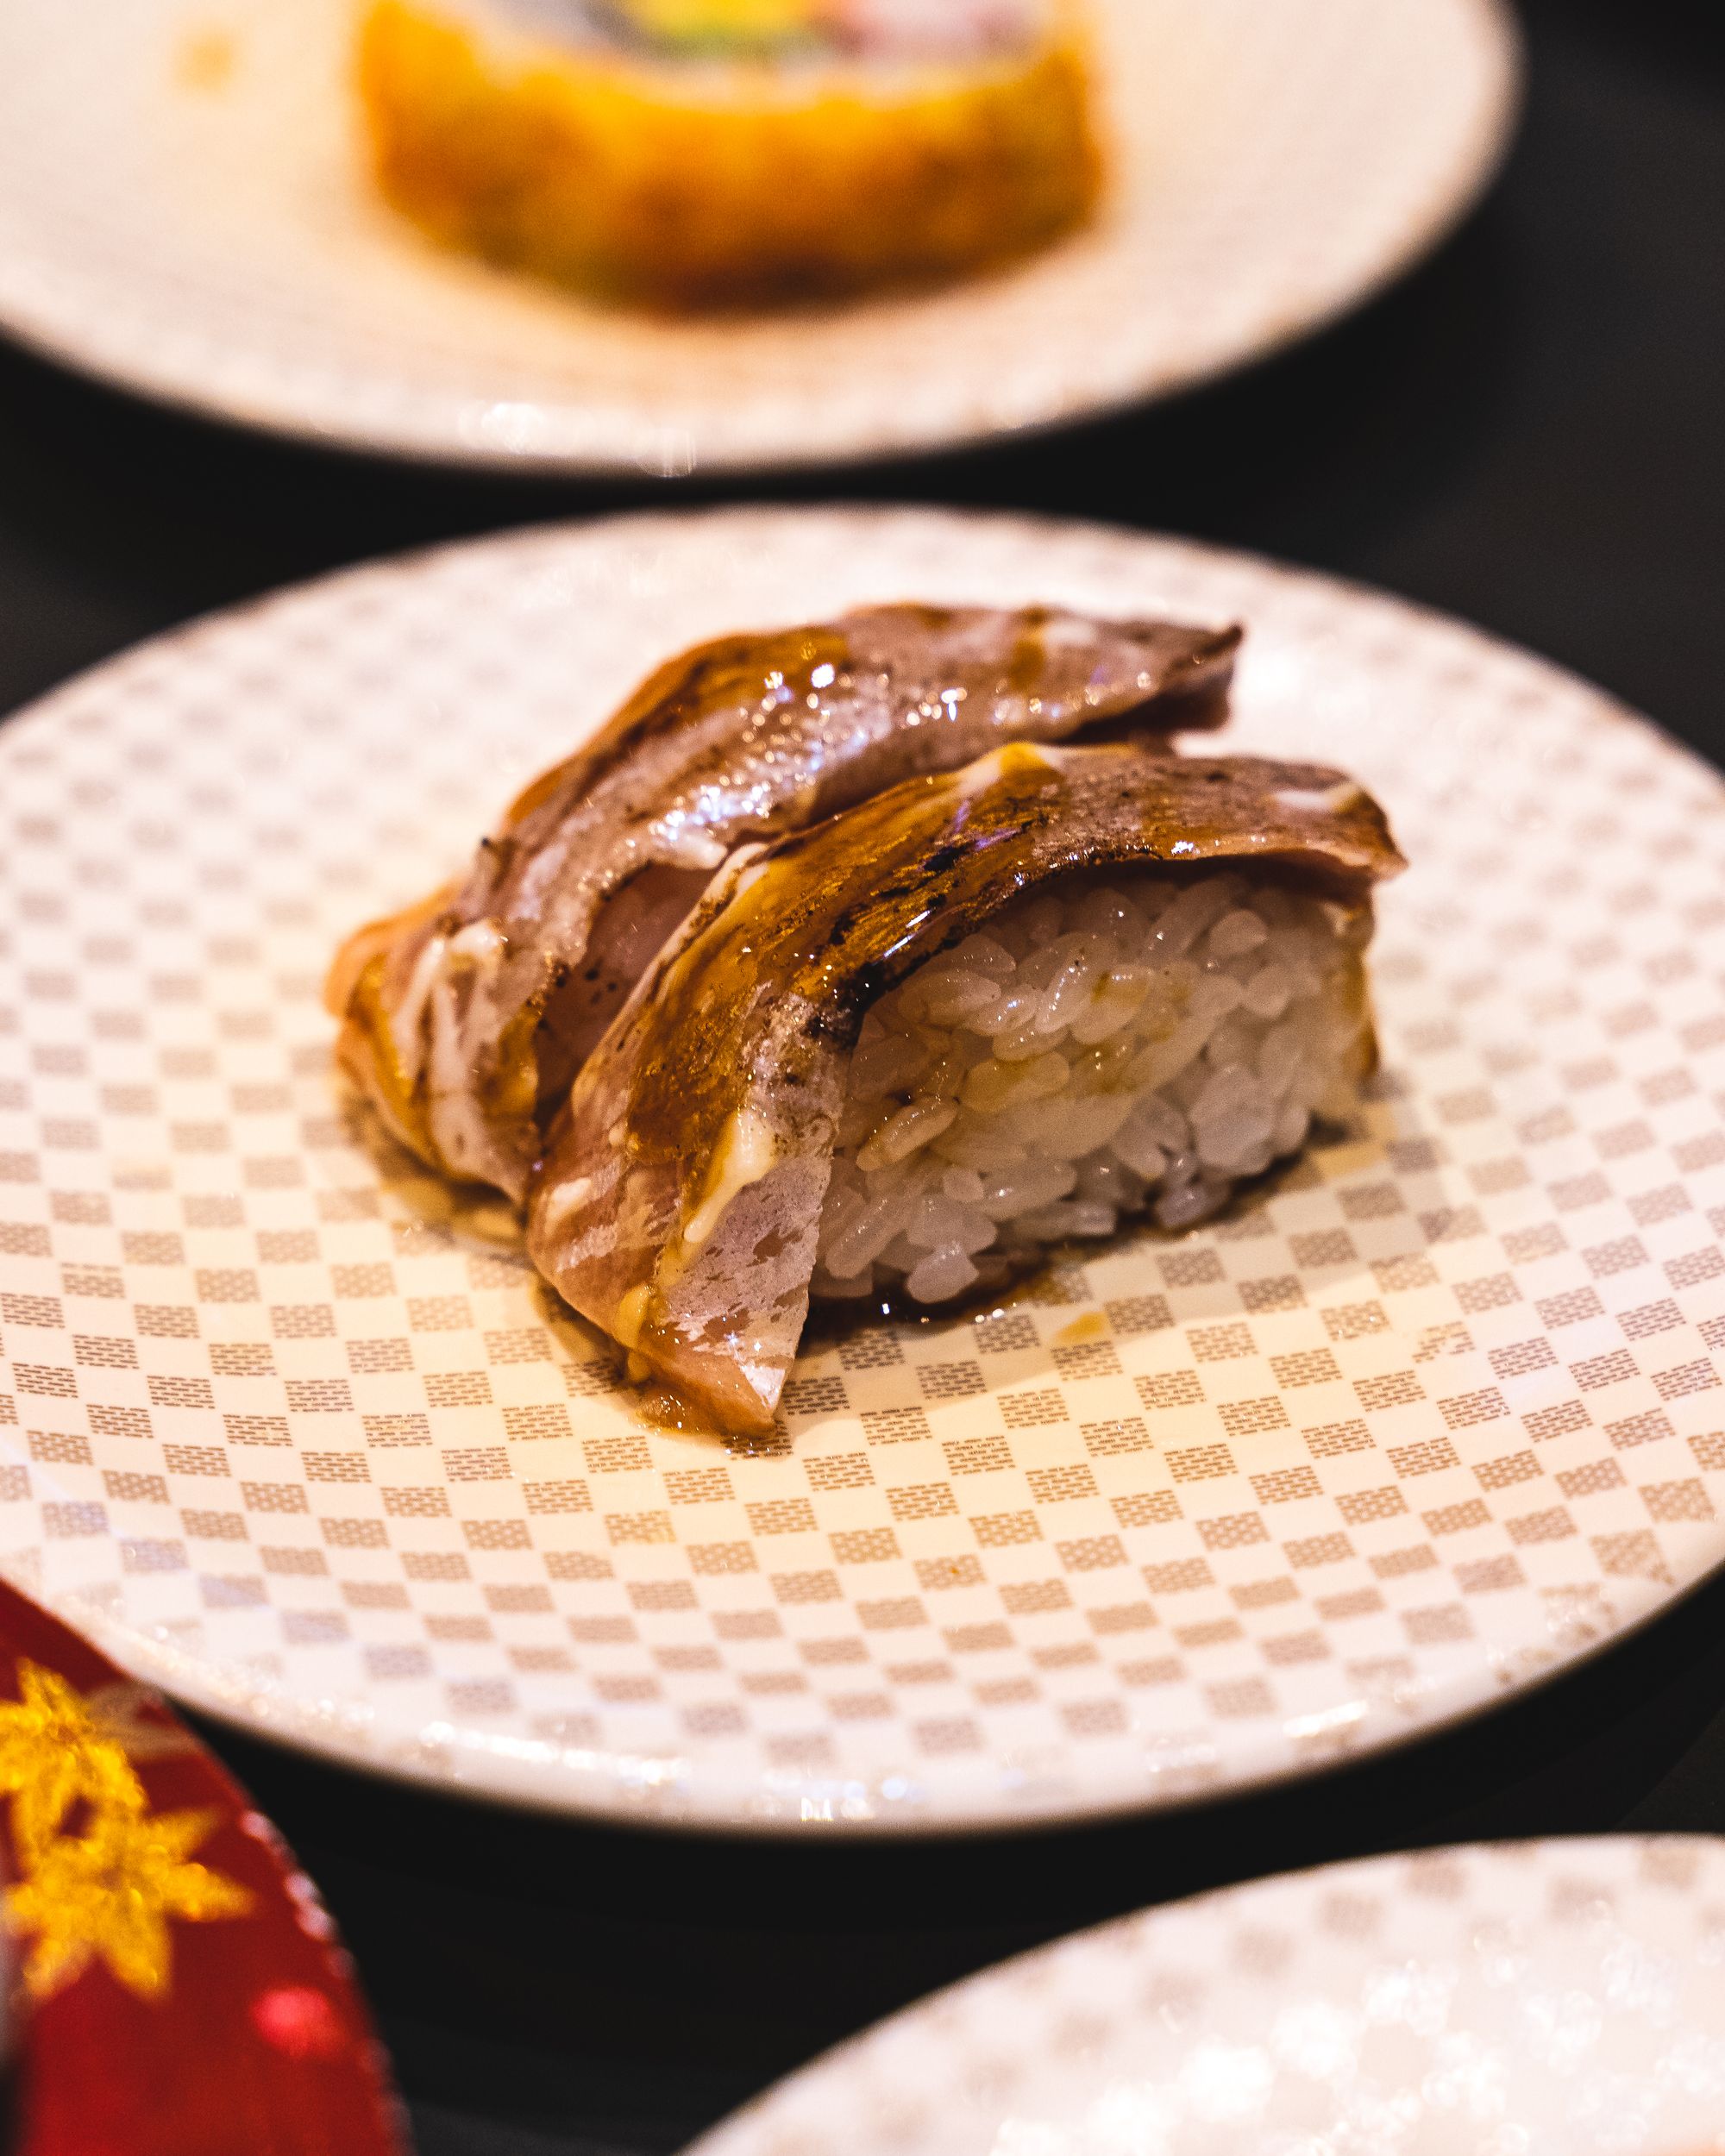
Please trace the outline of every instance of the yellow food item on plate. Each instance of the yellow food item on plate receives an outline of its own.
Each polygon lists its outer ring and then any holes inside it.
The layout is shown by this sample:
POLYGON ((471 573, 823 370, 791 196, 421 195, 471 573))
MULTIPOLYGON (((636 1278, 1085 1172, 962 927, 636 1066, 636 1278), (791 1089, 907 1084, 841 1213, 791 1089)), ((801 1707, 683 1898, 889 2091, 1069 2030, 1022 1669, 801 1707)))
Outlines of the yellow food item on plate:
POLYGON ((372 0, 360 25, 358 79, 376 179, 386 198, 438 241, 593 294, 676 310, 790 303, 952 278, 1031 253, 1084 222, 1102 184, 1083 38, 1066 0, 372 0))

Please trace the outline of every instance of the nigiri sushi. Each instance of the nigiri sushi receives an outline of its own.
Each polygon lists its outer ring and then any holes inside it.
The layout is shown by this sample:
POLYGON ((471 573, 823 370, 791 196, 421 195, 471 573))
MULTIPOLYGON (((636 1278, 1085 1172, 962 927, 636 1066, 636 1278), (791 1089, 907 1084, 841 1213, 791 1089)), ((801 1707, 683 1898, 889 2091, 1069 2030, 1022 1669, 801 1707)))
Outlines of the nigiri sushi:
POLYGON ((1403 866, 1379 807, 1342 773, 1251 758, 1151 757, 1125 745, 1057 748, 1013 743, 962 768, 905 781, 806 830, 737 850, 659 956, 575 1080, 528 1200, 529 1254, 561 1294, 715 1425, 744 1433, 768 1429, 813 1296, 938 1305, 1005 1283, 1070 1237, 1103 1238, 1135 1213, 1180 1228, 1220 1206, 1237 1183, 1302 1148, 1314 1116, 1344 1116, 1377 1055, 1364 968, 1375 883, 1403 866))
POLYGON ((1083 37, 1070 0, 373 0, 361 28, 357 79, 376 179, 388 201, 440 241, 600 296, 678 309, 800 301, 957 275, 1028 254, 1083 222, 1102 183, 1083 37))
POLYGON ((1220 724, 1239 631, 1082 616, 1057 609, 942 608, 905 605, 859 609, 830 624, 716 640, 675 657, 648 679, 586 747, 533 781, 482 844, 467 875, 348 939, 331 970, 325 999, 342 1023, 337 1054, 396 1137, 442 1173, 492 1183, 519 1200, 549 1118, 630 991, 735 845, 812 824, 901 778, 961 766, 997 743, 1130 726, 1154 736, 1220 724))

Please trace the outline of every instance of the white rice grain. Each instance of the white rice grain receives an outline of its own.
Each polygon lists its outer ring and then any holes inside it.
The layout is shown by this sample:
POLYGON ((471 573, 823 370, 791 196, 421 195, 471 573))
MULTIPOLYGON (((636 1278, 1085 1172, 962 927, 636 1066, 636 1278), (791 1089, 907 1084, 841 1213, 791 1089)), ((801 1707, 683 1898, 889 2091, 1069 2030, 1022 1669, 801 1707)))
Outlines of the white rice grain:
POLYGON ((1226 872, 1125 877, 1044 893, 1007 907, 988 926, 927 963, 868 1012, 851 1063, 820 1232, 814 1294, 843 1299, 900 1293, 934 1304, 1000 1282, 1051 1243, 1112 1235, 1121 1219, 1149 1213, 1164 1230, 1182 1230, 1217 1212, 1237 1181, 1300 1150, 1315 1118, 1347 1112, 1371 1043, 1360 959, 1370 934, 1370 917, 1226 872))

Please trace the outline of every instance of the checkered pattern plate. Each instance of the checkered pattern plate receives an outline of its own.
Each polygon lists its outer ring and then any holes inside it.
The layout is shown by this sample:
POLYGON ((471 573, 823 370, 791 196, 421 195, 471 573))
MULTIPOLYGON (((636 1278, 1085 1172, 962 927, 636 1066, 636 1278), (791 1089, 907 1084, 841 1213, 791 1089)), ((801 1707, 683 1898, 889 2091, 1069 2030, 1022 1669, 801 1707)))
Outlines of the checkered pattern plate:
POLYGON ((1110 207, 1094 230, 1014 273, 941 292, 796 317, 670 324, 591 306, 431 249, 375 199, 360 166, 347 63, 354 0, 84 0, 0 9, 0 324, 58 356, 155 397, 315 440, 455 462, 668 473, 864 458, 1046 424, 1167 391, 1262 354, 1348 306, 1422 253, 1477 194, 1509 135, 1515 98, 1515 41, 1502 0, 1096 0, 1118 173, 1110 207))
POLYGON ((151 644, 60 692, 0 735, 0 1564, 135 1670, 209 1709, 358 1762, 559 1808, 736 1825, 962 1826, 1157 1804, 1307 1770, 1485 1706, 1641 1621, 1725 1557, 1724 1010, 1705 950, 1725 921, 1725 792, 1716 776, 1583 685, 1455 624, 1305 574, 1124 532, 919 511, 746 510, 533 531, 352 573, 151 644), (1070 1264, 984 1320, 813 1341, 787 1387, 780 1437, 734 1450, 647 1427, 604 1344, 542 1292, 501 1206, 461 1200, 380 1139, 332 1080, 319 975, 342 933, 459 865, 484 819, 671 649, 738 624, 783 624, 906 593, 1247 620, 1238 744, 1336 761, 1380 793, 1414 868, 1384 893, 1376 966, 1386 1061, 1358 1123, 1229 1219, 1177 1239, 1143 1232, 1070 1264))
POLYGON ((688 2156, 1697 2156, 1725 2147, 1725 1844, 1676 1836, 1465 1847, 1348 1864, 1219 1893, 1084 1934, 959 1985, 835 2052, 696 2145, 688 2156))

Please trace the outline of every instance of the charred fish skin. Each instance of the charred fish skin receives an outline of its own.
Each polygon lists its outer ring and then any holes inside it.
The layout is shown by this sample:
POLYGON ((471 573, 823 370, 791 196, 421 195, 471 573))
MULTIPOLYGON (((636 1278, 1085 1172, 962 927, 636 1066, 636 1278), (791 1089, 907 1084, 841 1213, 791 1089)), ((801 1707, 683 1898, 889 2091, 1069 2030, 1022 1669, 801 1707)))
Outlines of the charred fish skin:
POLYGON ((907 780, 811 829, 735 853, 648 973, 574 1085, 529 1196, 529 1255, 565 1299, 723 1426, 748 1432, 768 1428, 806 1316, 818 1214, 828 1179, 848 1061, 868 1007, 926 960, 974 931, 1022 893, 1091 871, 1133 868, 1182 872, 1233 866, 1367 915, 1372 886, 1403 866, 1378 805, 1339 772, 1247 757, 1148 758, 1126 746, 1039 747, 1013 743, 959 770, 907 780))
POLYGON ((484 843, 460 887, 353 937, 332 970, 327 1000, 344 1025, 338 1055, 398 1138, 443 1174, 494 1184, 520 1200, 550 1115, 644 968, 736 845, 812 824, 906 777, 956 768, 1007 740, 1061 741, 1082 731, 1134 729, 1151 739, 1220 724, 1240 630, 1097 617, 1046 605, 1012 610, 902 604, 859 609, 825 624, 714 640, 668 661, 639 687, 591 743, 532 782, 484 843))

